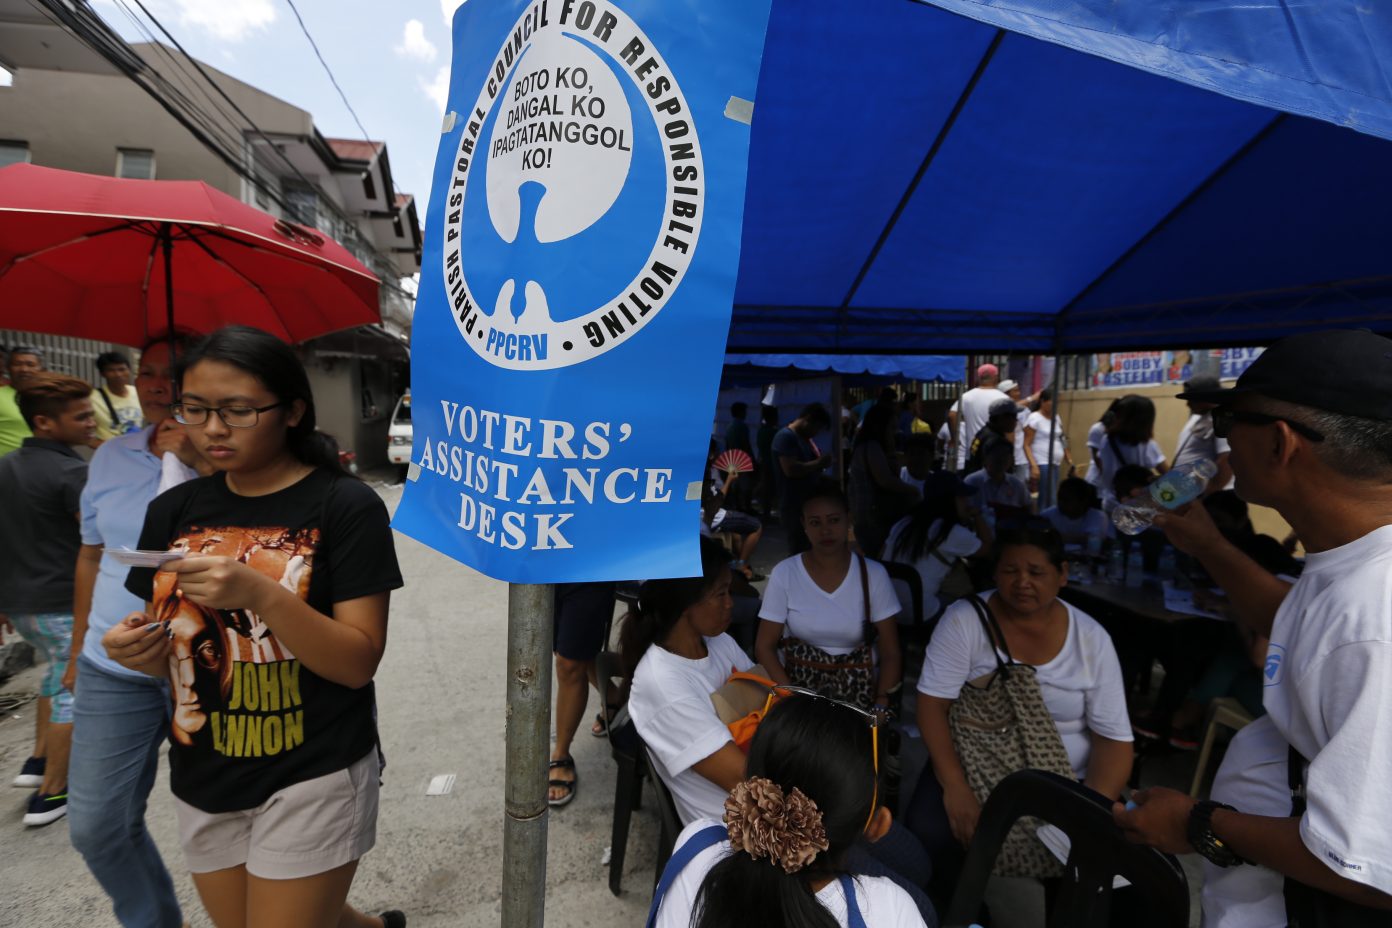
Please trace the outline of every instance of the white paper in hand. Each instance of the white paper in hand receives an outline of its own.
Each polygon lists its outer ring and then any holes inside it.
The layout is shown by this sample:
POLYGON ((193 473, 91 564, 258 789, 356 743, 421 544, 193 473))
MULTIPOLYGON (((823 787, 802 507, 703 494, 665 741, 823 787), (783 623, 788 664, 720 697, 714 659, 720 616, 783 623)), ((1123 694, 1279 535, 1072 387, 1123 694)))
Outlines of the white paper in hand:
POLYGON ((106 549, 105 553, 118 563, 129 567, 158 568, 165 563, 183 558, 187 552, 181 551, 149 551, 137 550, 123 547, 118 549, 106 549))

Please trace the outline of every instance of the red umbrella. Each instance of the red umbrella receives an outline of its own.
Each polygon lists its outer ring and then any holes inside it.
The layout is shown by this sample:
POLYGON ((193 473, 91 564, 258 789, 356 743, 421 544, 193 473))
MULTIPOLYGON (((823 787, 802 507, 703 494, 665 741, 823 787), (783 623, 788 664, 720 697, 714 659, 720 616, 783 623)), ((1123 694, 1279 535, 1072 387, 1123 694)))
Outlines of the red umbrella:
POLYGON ((117 179, 21 164, 0 169, 0 327, 137 345, 176 328, 201 333, 234 323, 253 325, 294 343, 337 330, 380 321, 377 278, 341 245, 315 230, 277 219, 200 182, 117 179))

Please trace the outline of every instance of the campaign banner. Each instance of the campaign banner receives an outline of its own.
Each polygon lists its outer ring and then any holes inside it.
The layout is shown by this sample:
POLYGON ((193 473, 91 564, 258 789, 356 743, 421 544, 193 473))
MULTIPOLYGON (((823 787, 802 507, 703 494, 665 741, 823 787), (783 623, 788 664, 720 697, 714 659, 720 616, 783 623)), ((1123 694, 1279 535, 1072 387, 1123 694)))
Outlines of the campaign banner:
POLYGON ((1221 354, 1221 379, 1226 380, 1239 378, 1265 349, 1261 347, 1249 347, 1247 348, 1224 349, 1221 354))
POLYGON ((433 179, 412 344, 413 450, 405 493, 392 523, 398 530, 496 579, 540 583, 688 576, 698 573, 699 493, 730 318, 740 247, 751 117, 771 0, 469 0, 455 13, 449 103, 433 179))
POLYGON ((1165 353, 1156 351, 1101 354, 1094 355, 1092 377, 1093 388, 1114 388, 1163 384, 1166 376, 1165 353))

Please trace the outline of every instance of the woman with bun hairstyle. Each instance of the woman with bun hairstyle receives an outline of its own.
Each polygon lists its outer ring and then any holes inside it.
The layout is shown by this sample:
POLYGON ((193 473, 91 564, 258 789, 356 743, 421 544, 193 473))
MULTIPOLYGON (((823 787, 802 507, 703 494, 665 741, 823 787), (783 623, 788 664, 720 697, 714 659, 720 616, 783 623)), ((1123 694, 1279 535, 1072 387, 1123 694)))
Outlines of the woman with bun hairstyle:
POLYGON ((762 928, 922 928, 927 924, 910 894, 887 877, 855 876, 847 872, 847 855, 862 837, 875 842, 887 833, 892 822, 889 810, 879 805, 874 757, 873 716, 865 710, 811 695, 792 695, 775 705, 758 729, 750 748, 747 778, 740 781, 725 802, 719 818, 709 817, 692 822, 682 833, 654 901, 653 923, 660 928, 730 928, 747 925, 762 928))
POLYGON ((150 502, 138 548, 181 553, 158 569, 132 568, 124 584, 146 607, 110 628, 101 640, 109 656, 124 667, 169 679, 173 705, 169 754, 180 841, 202 903, 218 928, 405 928, 400 911, 368 916, 345 904, 359 860, 375 843, 380 766, 372 680, 385 648, 390 592, 402 585, 386 508, 374 491, 341 471, 335 442, 315 429, 315 405, 305 370, 291 346, 255 328, 233 326, 217 331, 190 349, 175 370, 180 392, 170 411, 215 473, 171 488, 150 502))

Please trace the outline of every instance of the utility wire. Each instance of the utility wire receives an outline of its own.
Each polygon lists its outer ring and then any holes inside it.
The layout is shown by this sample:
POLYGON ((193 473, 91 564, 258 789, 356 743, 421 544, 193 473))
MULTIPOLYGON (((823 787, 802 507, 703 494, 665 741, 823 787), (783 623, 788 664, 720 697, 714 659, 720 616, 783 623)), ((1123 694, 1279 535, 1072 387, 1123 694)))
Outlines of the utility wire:
MULTIPOLYGON (((297 210, 283 198, 278 186, 269 184, 245 163, 244 137, 227 126, 233 122, 220 107, 216 107, 224 119, 215 118, 142 57, 85 4, 74 7, 63 0, 33 0, 34 4, 51 20, 71 31, 100 54, 121 73, 142 89, 173 118, 234 172, 279 206, 284 214, 295 217, 297 210)), ((317 192, 325 206, 339 218, 353 235, 361 238, 352 221, 338 212, 331 201, 297 169, 285 154, 225 92, 139 0, 133 0, 210 84, 304 183, 317 192)), ((186 76, 192 78, 162 43, 152 41, 186 76)), ((387 277, 381 277, 381 285, 398 292, 401 288, 387 277)), ((149 31, 137 22, 137 30, 154 40, 149 31)), ((391 259, 379 253, 379 258, 391 266, 391 259)), ((378 252, 364 240, 363 245, 373 252, 378 252)))
POLYGON ((132 0, 151 21, 174 45, 178 50, 194 67, 207 83, 213 87, 217 92, 248 125, 259 137, 269 144, 302 183, 319 194, 321 200, 329 201, 314 183, 304 176, 288 157, 276 147, 274 143, 226 92, 207 72, 199 61, 191 55, 187 51, 160 21, 149 10, 141 0, 132 0))
POLYGON ((300 13, 293 0, 286 0, 300 27, 333 86, 338 93, 348 111, 354 120, 363 136, 365 141, 372 141, 362 122, 359 118, 323 56, 317 44, 308 29, 300 13))
MULTIPOLYGON (((301 29, 328 77, 360 131, 364 140, 370 143, 374 142, 367 130, 355 111, 326 61, 293 0, 286 0, 301 29)), ((398 194, 401 192, 393 179, 393 191, 398 194)))

